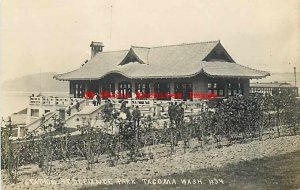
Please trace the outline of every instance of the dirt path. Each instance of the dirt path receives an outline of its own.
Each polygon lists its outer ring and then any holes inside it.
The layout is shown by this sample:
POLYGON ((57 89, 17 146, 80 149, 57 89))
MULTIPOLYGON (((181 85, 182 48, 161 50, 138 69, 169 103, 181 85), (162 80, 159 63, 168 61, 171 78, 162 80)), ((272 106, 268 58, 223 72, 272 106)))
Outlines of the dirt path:
MULTIPOLYGON (((166 176, 180 174, 189 171, 189 172, 207 168, 218 168, 223 167, 229 164, 235 164, 244 161, 249 161, 258 158, 262 158, 294 152, 300 150, 300 136, 290 136, 262 141, 254 141, 243 144, 235 144, 231 146, 220 148, 209 148, 209 150, 196 147, 196 142, 192 142, 192 148, 187 150, 185 154, 181 144, 177 149, 175 155, 168 156, 169 147, 161 145, 153 147, 154 159, 126 164, 121 163, 114 167, 109 167, 104 157, 96 164, 93 171, 86 171, 86 161, 82 160, 73 162, 72 164, 58 161, 54 162, 54 168, 51 176, 46 176, 37 166, 33 165, 23 166, 20 172, 20 182, 16 184, 5 185, 3 189, 12 189, 16 190, 21 189, 77 189, 84 185, 76 185, 78 182, 88 184, 112 181, 112 183, 120 182, 116 179, 132 179, 155 178, 161 176, 166 176), (63 183, 59 185, 47 185, 51 182, 63 183), (33 185, 34 181, 38 184, 33 185), (86 181, 87 178, 91 181, 86 181)), ((8 180, 4 179, 3 182, 6 184, 8 180)))

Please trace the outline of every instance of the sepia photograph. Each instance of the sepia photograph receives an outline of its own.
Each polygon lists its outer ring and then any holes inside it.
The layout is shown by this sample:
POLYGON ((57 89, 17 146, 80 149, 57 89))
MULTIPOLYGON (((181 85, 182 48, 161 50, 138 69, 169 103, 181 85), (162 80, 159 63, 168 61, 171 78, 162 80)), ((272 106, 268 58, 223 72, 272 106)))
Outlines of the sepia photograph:
POLYGON ((62 190, 89 190, 108 189, 147 190, 155 189, 268 190, 300 190, 300 182, 300 0, 101 0, 0 0, 0 94, 1 138, 1 190, 62 190))

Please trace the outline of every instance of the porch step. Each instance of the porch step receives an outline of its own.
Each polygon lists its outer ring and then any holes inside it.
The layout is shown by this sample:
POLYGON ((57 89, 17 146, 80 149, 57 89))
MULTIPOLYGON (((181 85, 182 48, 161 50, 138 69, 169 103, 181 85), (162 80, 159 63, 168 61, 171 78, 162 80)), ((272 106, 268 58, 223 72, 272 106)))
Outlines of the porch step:
MULTIPOLYGON (((37 130, 42 124, 42 120, 43 118, 42 116, 38 118, 30 123, 26 125, 25 126, 26 129, 30 132, 37 130)), ((49 119, 55 115, 55 112, 48 112, 48 113, 44 115, 44 122, 48 121, 49 119)))
POLYGON ((96 115, 102 110, 103 106, 103 105, 98 106, 86 105, 86 106, 82 108, 83 109, 78 112, 77 111, 65 120, 65 123, 68 125, 70 125, 70 127, 75 127, 73 126, 74 124, 74 120, 76 120, 76 118, 86 116, 91 116, 95 117, 95 113, 96 115))
POLYGON ((87 115, 94 112, 95 111, 101 108, 101 106, 98 106, 88 105, 83 108, 83 109, 76 113, 74 114, 81 115, 87 115))

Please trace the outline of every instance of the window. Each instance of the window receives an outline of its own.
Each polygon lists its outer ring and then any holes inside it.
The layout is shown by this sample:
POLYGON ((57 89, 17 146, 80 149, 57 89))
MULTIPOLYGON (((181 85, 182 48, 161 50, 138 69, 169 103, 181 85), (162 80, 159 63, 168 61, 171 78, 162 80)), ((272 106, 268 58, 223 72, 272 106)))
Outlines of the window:
POLYGON ((113 97, 113 95, 115 92, 115 84, 113 83, 105 83, 102 87, 101 98, 105 98, 104 99, 113 97))
POLYGON ((39 109, 31 109, 31 116, 34 117, 39 117, 39 109))
POLYGON ((126 99, 127 98, 131 98, 132 96, 132 90, 131 83, 127 82, 121 82, 120 84, 119 82, 118 94, 118 98, 126 99))
POLYGON ((169 83, 155 83, 154 86, 154 97, 157 99, 171 99, 170 94, 170 87, 169 83))
POLYGON ((75 97, 78 98, 82 98, 84 96, 85 92, 85 88, 84 84, 76 83, 75 86, 75 97))
POLYGON ((176 96, 175 98, 186 100, 189 99, 193 99, 193 87, 192 83, 187 83, 181 82, 183 83, 175 83, 175 92, 176 96))
POLYGON ((136 83, 135 86, 136 94, 136 98, 139 99, 150 98, 150 90, 149 83, 136 83))
POLYGON ((208 83, 208 93, 210 94, 214 94, 221 97, 224 96, 224 89, 225 91, 224 85, 225 84, 221 83, 211 82, 213 83, 208 83))
POLYGON ((239 94, 243 94, 243 83, 238 83, 238 92, 239 94))
MULTIPOLYGON (((244 93, 243 88, 243 83, 229 83, 228 86, 228 95, 230 96, 234 96, 238 94, 242 94, 244 93)), ((260 89, 257 90, 260 91, 260 89)))

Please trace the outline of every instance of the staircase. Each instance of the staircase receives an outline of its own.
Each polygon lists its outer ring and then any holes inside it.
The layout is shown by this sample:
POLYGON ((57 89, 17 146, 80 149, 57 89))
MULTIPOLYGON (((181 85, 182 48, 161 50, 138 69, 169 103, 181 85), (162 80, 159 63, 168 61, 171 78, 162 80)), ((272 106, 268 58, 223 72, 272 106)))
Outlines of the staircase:
POLYGON ((43 116, 45 117, 40 117, 35 120, 32 122, 26 125, 25 126, 26 129, 30 132, 36 131, 43 123, 48 121, 49 120, 53 117, 55 116, 55 112, 48 112, 48 113, 43 116))
POLYGON ((70 117, 66 118, 65 123, 67 127, 75 128, 80 127, 85 120, 88 119, 92 122, 93 121, 97 120, 97 118, 99 118, 101 110, 103 109, 103 105, 97 106, 89 105, 85 105, 79 112, 75 111, 70 117))
MULTIPOLYGON (((41 126, 42 122, 46 122, 56 115, 57 114, 58 116, 58 110, 57 110, 46 113, 44 116, 41 116, 35 119, 31 122, 25 125, 25 129, 29 132, 37 131, 37 129, 41 126)), ((86 105, 86 101, 84 100, 78 100, 80 105, 80 108, 83 109, 86 105)), ((71 112, 72 113, 73 111, 73 113, 77 112, 75 103, 74 105, 70 106, 71 112)), ((69 106, 65 104, 64 104, 60 106, 65 109, 69 106)), ((41 98, 39 97, 33 97, 36 98, 41 98)), ((42 98, 46 99, 45 97, 42 98)), ((68 115, 65 116, 68 117, 68 115)), ((37 102, 40 103, 42 102, 37 102)), ((31 104, 33 104, 32 102, 31 104)))

